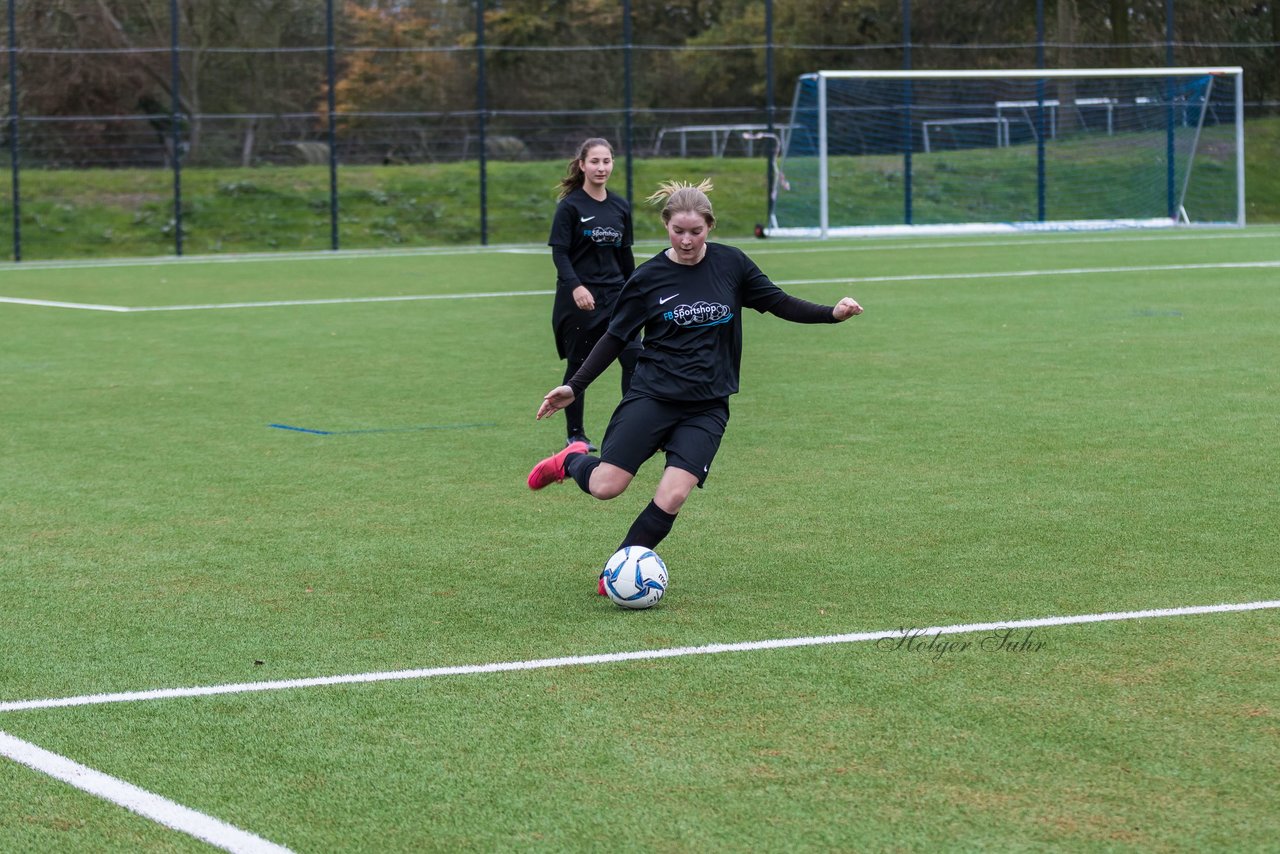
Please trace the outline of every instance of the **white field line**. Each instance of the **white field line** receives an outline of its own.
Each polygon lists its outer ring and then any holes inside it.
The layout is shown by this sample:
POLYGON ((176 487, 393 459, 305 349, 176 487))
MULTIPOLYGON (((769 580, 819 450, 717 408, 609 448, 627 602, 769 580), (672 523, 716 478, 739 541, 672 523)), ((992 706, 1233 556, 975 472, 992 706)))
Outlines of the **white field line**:
POLYGON ((555 294, 552 289, 531 291, 491 292, 447 294, 310 299, 300 300, 289 300, 137 307, 88 304, 16 298, 0 296, 0 303, 11 303, 47 307, 128 313, 225 309, 364 303, 396 302, 434 300, 450 300, 548 295, 555 294))
POLYGON ((339 304, 397 302, 434 300, 455 300, 553 295, 555 290, 537 290, 531 291, 486 292, 424 295, 404 295, 373 297, 334 298, 303 300, 284 300, 211 304, 129 307, 123 310, 130 312, 192 311, 197 310, 339 304))
POLYGON ((293 252, 231 253, 216 255, 169 255, 129 258, 71 259, 0 263, 0 273, 40 270, 91 269, 219 264, 340 260, 357 260, 373 258, 421 257, 489 254, 549 254, 546 246, 513 244, 486 247, 478 246, 421 247, 411 249, 324 250, 293 252))
POLYGON ((129 307, 109 305, 67 302, 0 296, 0 303, 74 309, 123 313, 130 311, 129 307))
POLYGON ((803 254, 841 252, 884 252, 899 251, 914 252, 927 249, 952 249, 1048 246, 1086 247, 1100 244, 1129 243, 1144 243, 1165 240, 1169 241, 1202 240, 1276 239, 1280 235, 1280 231, 1251 231, 1247 232, 1225 233, 1212 232, 1137 236, 1092 236, 1063 234, 1056 237, 1033 238, 1029 237, 993 238, 977 240, 941 240, 927 241, 920 238, 854 238, 846 241, 838 239, 823 241, 818 245, 790 246, 792 238, 781 238, 767 245, 760 242, 733 242, 751 256, 778 254, 803 254))
POLYGON ((1280 231, 1252 230, 1246 232, 1223 233, 1219 232, 1186 233, 1180 234, 1102 236, 1068 235, 1040 238, 1023 237, 974 240, 930 241, 913 238, 889 240, 883 239, 857 238, 850 242, 824 241, 819 246, 805 245, 789 247, 790 239, 781 239, 765 247, 758 241, 750 243, 735 242, 740 248, 751 247, 749 253, 752 257, 762 254, 805 254, 825 252, 906 251, 912 252, 923 249, 954 249, 961 248, 1020 247, 1041 245, 1074 246, 1120 243, 1143 243, 1164 240, 1174 241, 1193 240, 1223 240, 1264 238, 1275 239, 1280 231))
POLYGON ((174 830, 187 834, 225 851, 247 854, 276 854, 290 850, 210 816, 196 811, 122 780, 105 774, 0 731, 0 754, 26 766, 174 830))
POLYGON ((812 279, 778 281, 778 285, 826 284, 847 283, 872 283, 1013 278, 1027 278, 1094 274, 1101 275, 1136 272, 1180 272, 1196 270, 1274 268, 1280 267, 1280 260, 1251 262, 1223 262, 1195 264, 1078 268, 992 272, 928 274, 812 279))
MULTIPOLYGON (((428 247, 401 250, 385 249, 197 255, 105 259, 32 261, 0 263, 0 274, 39 270, 90 269, 274 262, 323 261, 494 254, 543 255, 550 251, 541 244, 508 244, 494 246, 428 247)), ((893 240, 862 238, 851 241, 823 241, 817 246, 812 241, 779 239, 766 246, 757 240, 727 240, 735 245, 754 247, 750 254, 800 254, 838 252, 882 251, 1040 245, 1085 245, 1115 243, 1139 243, 1157 241, 1224 240, 1275 238, 1278 232, 1272 228, 1252 226, 1246 231, 1193 231, 1152 235, 1123 234, 1115 236, 1064 234, 1040 238, 1024 237, 981 240, 925 241, 915 238, 893 240)), ((635 243, 637 249, 648 247, 661 248, 664 242, 647 240, 635 243)))
MULTIPOLYGON (((1102 275, 1143 272, 1177 272, 1226 269, 1260 269, 1280 267, 1280 260, 1250 262, 1226 262, 1195 264, 1076 268, 965 273, 948 273, 783 280, 776 282, 780 286, 823 284, 843 284, 946 281, 1086 275, 1102 275)), ((49 307, 127 313, 139 313, 343 304, 522 297, 552 295, 554 290, 517 291, 337 298, 173 305, 163 306, 113 306, 25 299, 0 296, 0 302, 49 307)))
POLYGON ((855 643, 898 638, 1040 628, 1044 627, 1275 609, 1280 609, 1280 600, 1063 616, 919 628, 904 628, 865 632, 683 647, 517 661, 258 682, 135 691, 21 701, 0 702, 0 713, 118 703, 237 694, 340 685, 371 683, 595 665, 731 653, 855 643))

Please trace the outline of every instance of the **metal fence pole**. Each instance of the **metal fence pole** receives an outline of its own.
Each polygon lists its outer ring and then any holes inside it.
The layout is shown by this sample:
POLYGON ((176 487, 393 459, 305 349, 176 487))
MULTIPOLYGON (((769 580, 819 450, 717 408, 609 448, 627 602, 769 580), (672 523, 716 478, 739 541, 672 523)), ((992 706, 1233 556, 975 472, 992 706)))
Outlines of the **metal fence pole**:
POLYGON ((488 245, 487 210, 486 111, 487 113, 486 94, 487 83, 486 78, 484 37, 485 33, 484 18, 484 0, 476 0, 476 47, 477 55, 476 104, 478 122, 480 221, 480 245, 488 245))
POLYGON ((326 0, 326 19, 327 87, 329 171, 329 193, 331 249, 336 252, 340 247, 339 236, 338 164, 336 131, 336 92, 334 0, 326 0))
MULTIPOLYGON (((1046 123, 1045 106, 1046 82, 1044 78, 1038 78, 1036 84, 1037 115, 1036 124, 1037 177, 1037 220, 1043 223, 1046 219, 1046 165, 1045 160, 1046 148, 1045 143, 1046 123)), ((1035 18, 1036 30, 1036 61, 1038 69, 1045 69, 1045 33, 1044 0, 1036 0, 1035 18)))
POLYGON ((775 214, 775 160, 782 155, 780 139, 776 134, 775 125, 775 101, 774 40, 773 0, 765 0, 765 60, 766 94, 766 144, 772 147, 767 153, 766 190, 767 195, 765 224, 772 226, 775 214))
MULTIPOLYGON (((904 134, 903 147, 904 169, 904 224, 910 225, 913 221, 912 188, 912 163, 913 143, 911 105, 913 92, 912 81, 908 78, 904 83, 904 134)), ((912 68, 911 45, 911 9, 910 0, 902 0, 903 69, 908 71, 912 68)))
MULTIPOLYGON (((1167 163, 1166 178, 1167 210, 1169 218, 1174 219, 1179 215, 1175 205, 1175 127, 1174 95, 1175 91, 1173 79, 1169 78, 1166 82, 1166 157, 1167 163)), ((1174 0, 1166 0, 1165 5, 1166 27, 1166 42, 1165 61, 1166 67, 1173 67, 1174 59, 1174 0)))
POLYGON ((174 207, 174 230, 175 252, 177 256, 183 256, 183 227, 182 204, 181 167, 182 154, 180 118, 181 114, 180 93, 180 75, 179 32, 180 24, 178 0, 170 0, 171 36, 171 125, 170 129, 172 152, 174 207))
POLYGON ((634 186, 633 173, 633 114, 632 25, 630 0, 623 0, 622 15, 623 19, 624 65, 624 126, 625 130, 623 143, 626 160, 626 196, 628 200, 633 199, 634 186))
POLYGON ((21 229, 20 160, 18 74, 16 54, 17 50, 15 0, 9 0, 7 11, 8 35, 8 61, 10 85, 9 112, 9 143, 11 152, 13 237, 13 261, 18 262, 22 261, 21 244, 21 229))

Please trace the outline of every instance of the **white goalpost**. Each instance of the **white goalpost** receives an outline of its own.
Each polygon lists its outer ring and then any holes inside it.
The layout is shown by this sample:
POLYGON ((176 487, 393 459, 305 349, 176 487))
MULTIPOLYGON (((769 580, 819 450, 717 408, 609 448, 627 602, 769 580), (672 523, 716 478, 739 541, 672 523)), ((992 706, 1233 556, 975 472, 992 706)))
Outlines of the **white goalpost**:
POLYGON ((782 153, 765 236, 825 237, 876 234, 1075 230, 1245 224, 1243 89, 1241 67, 1197 67, 1193 68, 1041 69, 966 71, 822 71, 802 75, 797 82, 785 146, 782 153))

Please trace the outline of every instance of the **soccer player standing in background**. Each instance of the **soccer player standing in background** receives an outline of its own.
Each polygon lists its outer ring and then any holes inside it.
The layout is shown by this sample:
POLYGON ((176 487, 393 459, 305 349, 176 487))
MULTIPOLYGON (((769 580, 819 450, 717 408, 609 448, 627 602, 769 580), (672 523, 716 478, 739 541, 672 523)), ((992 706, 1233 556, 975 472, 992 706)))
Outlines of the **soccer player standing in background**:
MULTIPOLYGON (((558 276, 551 319, 558 353, 567 363, 564 381, 568 381, 579 369, 608 326, 610 314, 624 283, 634 270, 632 219, 629 201, 606 188, 615 164, 612 146, 603 138, 589 138, 583 142, 560 184, 559 197, 548 242, 558 276)), ((584 441, 592 452, 597 448, 586 436, 584 424, 584 403, 581 393, 565 409, 567 438, 565 446, 584 441)), ((622 370, 622 393, 626 394, 640 345, 634 341, 618 355, 622 370)))
POLYGON ((576 373, 546 394, 537 414, 538 420, 571 406, 643 328, 643 345, 630 387, 615 410, 604 437, 600 457, 591 456, 586 442, 575 442, 535 466, 528 477, 529 488, 537 490, 571 476, 586 493, 600 499, 615 498, 625 490, 642 464, 661 449, 667 461, 654 497, 633 523, 621 544, 655 548, 670 531, 678 513, 695 486, 703 487, 729 418, 728 398, 738 391, 742 344, 742 309, 750 308, 799 323, 838 323, 863 312, 861 305, 847 296, 831 307, 794 298, 777 287, 739 248, 706 242, 716 220, 706 194, 713 188, 708 180, 697 186, 668 181, 648 201, 665 203, 661 212, 671 246, 637 268, 620 295, 607 330, 576 373))

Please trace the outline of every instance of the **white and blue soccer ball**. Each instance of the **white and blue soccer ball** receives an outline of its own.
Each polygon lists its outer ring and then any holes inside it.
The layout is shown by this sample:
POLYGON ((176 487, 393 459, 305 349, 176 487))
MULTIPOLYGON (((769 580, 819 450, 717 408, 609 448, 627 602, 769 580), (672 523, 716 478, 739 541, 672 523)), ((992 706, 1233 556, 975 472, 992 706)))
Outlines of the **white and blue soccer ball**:
POLYGON ((653 550, 640 546, 625 546, 610 557, 601 574, 607 596, 618 606, 629 609, 645 609, 656 605, 662 598, 668 586, 668 574, 666 564, 653 550))

